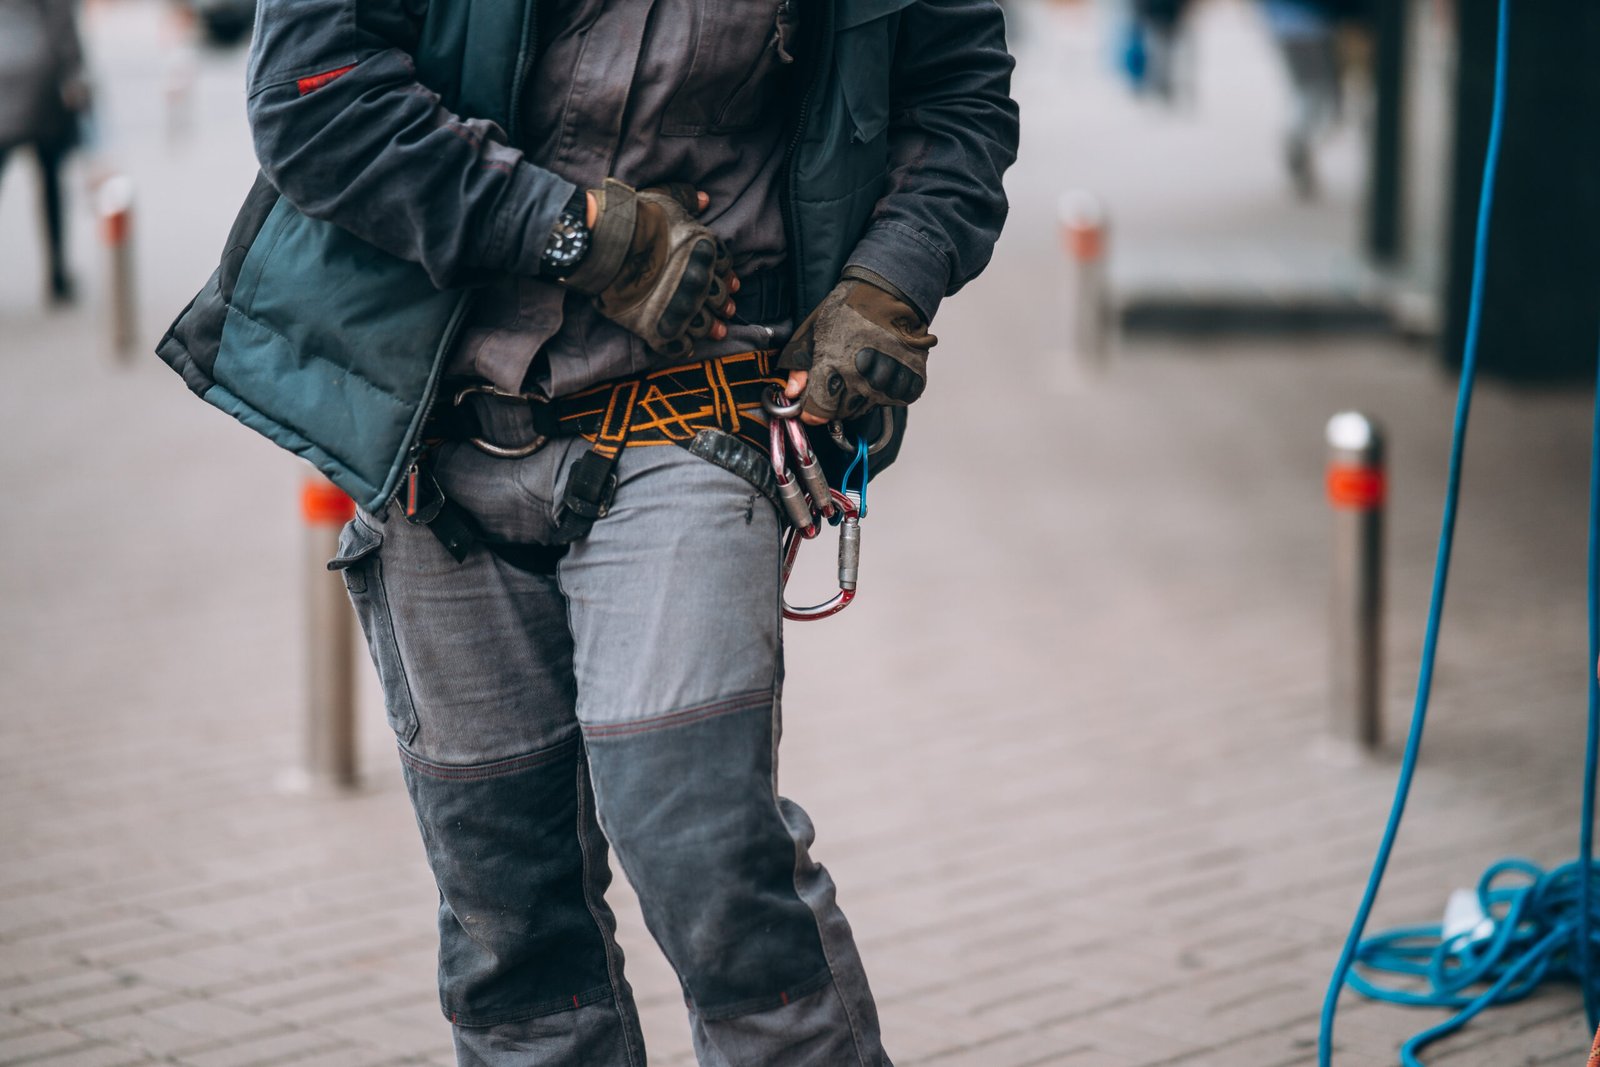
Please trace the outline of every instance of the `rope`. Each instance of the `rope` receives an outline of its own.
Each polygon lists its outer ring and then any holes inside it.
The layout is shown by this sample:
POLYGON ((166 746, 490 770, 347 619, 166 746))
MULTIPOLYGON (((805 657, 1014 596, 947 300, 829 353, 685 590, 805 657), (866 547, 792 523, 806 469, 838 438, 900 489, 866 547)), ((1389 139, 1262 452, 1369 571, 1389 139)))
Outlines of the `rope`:
POLYGON ((1475 378, 1495 177, 1501 149, 1506 81, 1509 0, 1499 0, 1494 95, 1477 220, 1472 284, 1445 499, 1415 703, 1392 805, 1363 896, 1325 995, 1318 1041, 1318 1065, 1330 1067, 1337 998, 1347 984, 1370 998, 1394 1004, 1457 1009, 1456 1015, 1409 1038, 1399 1050, 1402 1067, 1422 1067, 1418 1055, 1425 1046, 1457 1030, 1488 1007, 1523 999, 1548 980, 1575 978, 1581 983, 1591 1029, 1597 1025, 1596 1008, 1600 1001, 1588 947, 1594 945, 1593 808, 1600 730, 1600 687, 1593 672, 1600 650, 1600 392, 1597 385, 1595 436, 1591 470, 1589 557, 1589 713, 1579 859, 1546 872, 1526 860, 1504 859, 1491 866, 1480 879, 1475 898, 1483 919, 1447 934, 1441 925, 1403 928, 1362 939, 1391 854, 1415 774, 1428 709, 1458 506, 1463 452, 1475 378), (1368 971, 1402 976, 1413 988, 1380 985, 1353 968, 1357 963, 1368 971), (1417 979, 1426 979, 1426 991, 1416 991, 1417 979))

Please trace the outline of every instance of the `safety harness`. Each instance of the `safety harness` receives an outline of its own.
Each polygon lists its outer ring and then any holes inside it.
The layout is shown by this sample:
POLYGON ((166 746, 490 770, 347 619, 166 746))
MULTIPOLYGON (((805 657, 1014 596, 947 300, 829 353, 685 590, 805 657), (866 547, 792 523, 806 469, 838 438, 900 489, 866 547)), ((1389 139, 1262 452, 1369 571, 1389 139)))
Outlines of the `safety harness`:
MULTIPOLYGON (((677 365, 552 400, 538 393, 512 393, 482 382, 446 383, 424 436, 427 447, 408 475, 404 498, 407 519, 429 526, 459 561, 477 541, 496 549, 498 544, 482 537, 465 512, 445 498, 431 472, 431 458, 438 445, 452 441, 464 442, 499 459, 530 456, 555 437, 583 437, 591 446, 570 470, 557 514, 557 526, 549 549, 553 561, 609 512, 616 487, 616 468, 623 448, 666 445, 691 446, 706 433, 732 435, 754 448, 764 447, 769 433, 760 400, 767 390, 785 380, 772 370, 774 352, 762 350, 677 365)), ((776 501, 775 486, 755 485, 776 501)))
MULTIPOLYGON (((781 400, 786 375, 774 370, 775 350, 757 350, 673 366, 552 400, 537 393, 512 393, 478 381, 447 383, 424 436, 426 447, 408 472, 403 498, 406 520, 428 526, 459 563, 479 544, 508 562, 532 573, 552 574, 569 547, 609 513, 617 485, 616 468, 625 447, 680 446, 740 474, 773 502, 790 525, 783 548, 783 579, 786 583, 801 541, 816 537, 823 519, 841 526, 838 594, 813 608, 784 607, 785 617, 798 620, 822 618, 840 611, 854 598, 860 541, 858 501, 831 488, 796 416, 800 407, 781 400), (432 471, 433 452, 444 442, 464 442, 493 457, 512 459, 529 456, 557 437, 583 437, 591 445, 570 469, 557 512, 555 532, 549 544, 513 544, 488 538, 468 512, 444 496, 432 471), (799 479, 788 471, 786 441, 791 444, 799 479)), ((862 498, 866 482, 865 457, 874 447, 847 445, 842 427, 834 425, 830 437, 840 446, 860 455, 862 498)), ((888 440, 892 424, 886 418, 879 448, 888 440)))

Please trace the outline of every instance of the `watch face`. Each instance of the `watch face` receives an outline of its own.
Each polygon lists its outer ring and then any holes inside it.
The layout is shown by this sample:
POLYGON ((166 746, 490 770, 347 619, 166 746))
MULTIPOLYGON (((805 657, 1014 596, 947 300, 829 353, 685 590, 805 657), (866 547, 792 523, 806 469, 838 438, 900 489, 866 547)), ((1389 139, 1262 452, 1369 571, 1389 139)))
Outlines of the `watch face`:
POLYGON ((542 264, 547 272, 559 276, 569 272, 582 260, 589 247, 590 233, 581 216, 568 211, 562 214, 552 231, 542 254, 542 264))

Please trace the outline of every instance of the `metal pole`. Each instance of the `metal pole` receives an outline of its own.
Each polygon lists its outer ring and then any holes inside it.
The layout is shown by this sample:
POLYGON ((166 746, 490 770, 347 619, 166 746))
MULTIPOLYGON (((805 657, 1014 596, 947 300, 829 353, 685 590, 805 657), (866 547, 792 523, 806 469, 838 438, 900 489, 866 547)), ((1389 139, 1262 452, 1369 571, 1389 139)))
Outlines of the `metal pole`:
POLYGON ((113 352, 120 358, 127 358, 136 343, 137 331, 135 280, 132 237, 132 217, 134 190, 132 180, 123 174, 105 178, 97 190, 97 208, 102 224, 102 235, 109 252, 110 329, 113 352))
POLYGON ((340 529, 356 513, 353 501, 321 475, 306 479, 301 494, 302 514, 305 525, 305 589, 307 645, 307 711, 302 784, 313 790, 340 790, 357 784, 355 681, 354 661, 356 646, 350 602, 340 575, 328 572, 325 563, 336 555, 340 529))
POLYGON ((1381 704, 1383 521, 1386 490, 1383 437, 1371 419, 1357 412, 1343 412, 1330 419, 1325 430, 1328 453, 1326 487, 1333 514, 1333 560, 1331 612, 1330 733, 1336 738, 1369 753, 1380 744, 1382 731, 1381 704))
POLYGON ((1096 377, 1104 373, 1108 362, 1110 333, 1109 292, 1106 267, 1107 217, 1102 200, 1086 190, 1070 190, 1062 194, 1058 202, 1058 226, 1069 269, 1066 297, 1071 352, 1070 363, 1074 371, 1084 378, 1096 377))
POLYGON ((1375 7, 1375 53, 1373 67, 1374 104, 1371 131, 1366 239, 1368 253, 1380 264, 1393 265, 1401 258, 1402 248, 1404 189, 1405 81, 1407 46, 1408 0, 1377 0, 1375 7))

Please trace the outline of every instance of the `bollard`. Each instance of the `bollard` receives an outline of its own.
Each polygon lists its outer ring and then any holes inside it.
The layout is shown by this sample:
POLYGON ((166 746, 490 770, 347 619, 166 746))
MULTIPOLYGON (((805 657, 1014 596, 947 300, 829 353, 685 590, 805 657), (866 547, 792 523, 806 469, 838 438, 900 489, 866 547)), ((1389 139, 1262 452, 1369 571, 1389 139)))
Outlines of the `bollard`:
POLYGON ((305 788, 320 791, 348 789, 356 784, 355 637, 350 604, 341 576, 327 571, 326 562, 337 554, 339 531, 356 513, 352 499, 319 474, 306 480, 301 493, 302 515, 306 531, 305 546, 307 658, 307 709, 303 772, 294 778, 305 788))
POLYGON ((182 48, 174 52, 168 62, 164 87, 166 130, 169 145, 175 145, 192 136, 195 124, 194 107, 194 89, 197 76, 197 61, 191 48, 182 48))
POLYGON ((1382 434, 1373 422, 1361 413, 1343 412, 1330 419, 1325 430, 1328 453, 1326 488, 1333 515, 1333 560, 1331 614, 1330 731, 1335 738, 1367 753, 1380 744, 1382 729, 1380 695, 1382 619, 1383 521, 1386 487, 1382 434))
POLYGON ((112 175, 101 182, 96 193, 97 209, 102 225, 102 237, 108 250, 110 312, 109 316, 112 350, 119 357, 125 359, 131 354, 137 336, 135 277, 132 234, 133 181, 125 175, 112 175))
POLYGON ((1082 377, 1097 377, 1105 371, 1109 359, 1110 338, 1109 291, 1106 261, 1108 223, 1104 206, 1098 197, 1085 190, 1069 190, 1061 195, 1058 204, 1059 235, 1067 257, 1069 274, 1065 296, 1068 318, 1068 332, 1071 367, 1082 377))

